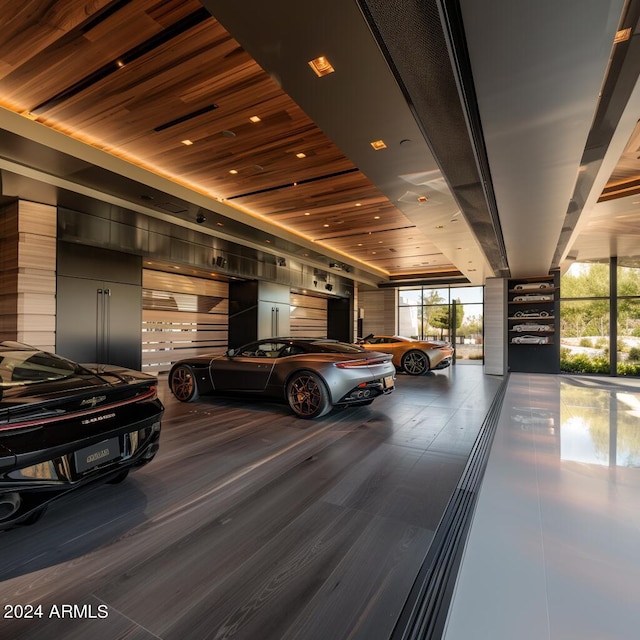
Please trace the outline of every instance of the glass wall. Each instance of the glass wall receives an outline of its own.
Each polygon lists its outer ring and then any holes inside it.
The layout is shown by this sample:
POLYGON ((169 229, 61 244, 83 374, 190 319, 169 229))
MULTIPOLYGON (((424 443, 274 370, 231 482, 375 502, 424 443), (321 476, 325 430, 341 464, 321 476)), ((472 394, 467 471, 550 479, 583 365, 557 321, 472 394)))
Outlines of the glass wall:
POLYGON ((561 279, 560 323, 561 337, 561 372, 628 375, 640 376, 640 265, 634 260, 612 258, 610 262, 594 263, 575 263, 561 279))
POLYGON ((406 337, 423 340, 456 340, 456 361, 483 361, 483 287, 431 288, 422 288, 399 289, 398 318, 398 334, 406 337))
POLYGON ((616 278, 617 352, 616 371, 618 375, 640 376, 640 265, 635 261, 619 258, 617 267, 616 278))

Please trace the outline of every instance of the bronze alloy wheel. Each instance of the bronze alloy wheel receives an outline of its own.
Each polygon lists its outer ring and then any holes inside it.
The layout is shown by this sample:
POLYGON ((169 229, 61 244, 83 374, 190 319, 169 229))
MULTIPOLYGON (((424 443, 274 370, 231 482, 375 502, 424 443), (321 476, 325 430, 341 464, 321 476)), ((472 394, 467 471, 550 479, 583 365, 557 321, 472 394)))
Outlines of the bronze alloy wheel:
POLYGON ((313 418, 322 416, 329 412, 331 408, 328 393, 323 382, 316 374, 309 372, 301 372, 294 375, 287 385, 287 396, 290 407, 300 418, 313 418))
POLYGON ((424 374, 425 372, 429 370, 429 361, 427 356, 424 352, 416 350, 411 350, 404 354, 402 358, 402 368, 407 374, 416 376, 424 374))
POLYGON ((179 365, 172 373, 170 381, 170 387, 172 392, 177 399, 182 402, 191 402, 198 398, 198 392, 196 383, 194 373, 191 367, 184 365, 179 365))

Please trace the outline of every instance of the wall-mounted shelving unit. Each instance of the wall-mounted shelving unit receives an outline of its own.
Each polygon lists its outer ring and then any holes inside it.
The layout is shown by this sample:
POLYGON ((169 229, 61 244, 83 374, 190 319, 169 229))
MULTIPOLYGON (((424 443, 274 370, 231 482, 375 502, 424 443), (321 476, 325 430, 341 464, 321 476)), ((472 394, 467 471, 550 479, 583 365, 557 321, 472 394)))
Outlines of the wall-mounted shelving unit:
POLYGON ((545 276, 512 279, 508 281, 507 332, 509 370, 515 372, 540 373, 559 373, 559 273, 545 276))

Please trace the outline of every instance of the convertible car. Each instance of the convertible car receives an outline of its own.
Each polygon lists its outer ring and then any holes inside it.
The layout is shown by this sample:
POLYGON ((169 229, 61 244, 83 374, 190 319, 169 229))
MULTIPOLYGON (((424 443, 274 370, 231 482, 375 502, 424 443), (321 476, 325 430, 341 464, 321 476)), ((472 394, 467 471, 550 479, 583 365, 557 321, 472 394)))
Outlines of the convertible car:
POLYGON ((106 365, 81 365, 53 354, 16 342, 0 342, 0 530, 21 524, 31 524, 40 518, 51 501, 69 492, 96 482, 122 482, 130 470, 148 464, 158 451, 163 406, 157 396, 157 381, 155 377, 132 370, 106 365))
POLYGON ((378 351, 393 355, 393 364, 410 375, 421 375, 430 370, 443 369, 450 366, 454 352, 452 343, 444 341, 424 341, 414 340, 400 336, 383 336, 370 334, 358 342, 366 349, 378 351))
POLYGON ((287 401, 292 410, 301 418, 316 418, 326 414, 335 406, 368 405, 378 396, 392 392, 394 388, 395 370, 389 355, 382 353, 371 353, 361 347, 333 340, 319 339, 270 338, 248 344, 236 349, 229 349, 224 355, 192 357, 175 363, 169 373, 169 386, 175 397, 184 403, 196 400, 200 395, 218 392, 232 394, 236 393, 287 401))

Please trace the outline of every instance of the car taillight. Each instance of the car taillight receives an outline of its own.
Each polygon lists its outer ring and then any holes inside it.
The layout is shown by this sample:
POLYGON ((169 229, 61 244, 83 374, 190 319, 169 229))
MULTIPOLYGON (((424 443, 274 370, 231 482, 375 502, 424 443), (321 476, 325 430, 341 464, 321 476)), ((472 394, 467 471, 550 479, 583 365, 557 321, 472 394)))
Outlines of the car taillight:
POLYGON ((388 362, 388 359, 379 358, 377 359, 368 359, 347 361, 335 363, 333 364, 338 368, 346 369, 349 368, 368 367, 374 365, 384 364, 384 363, 388 362))

